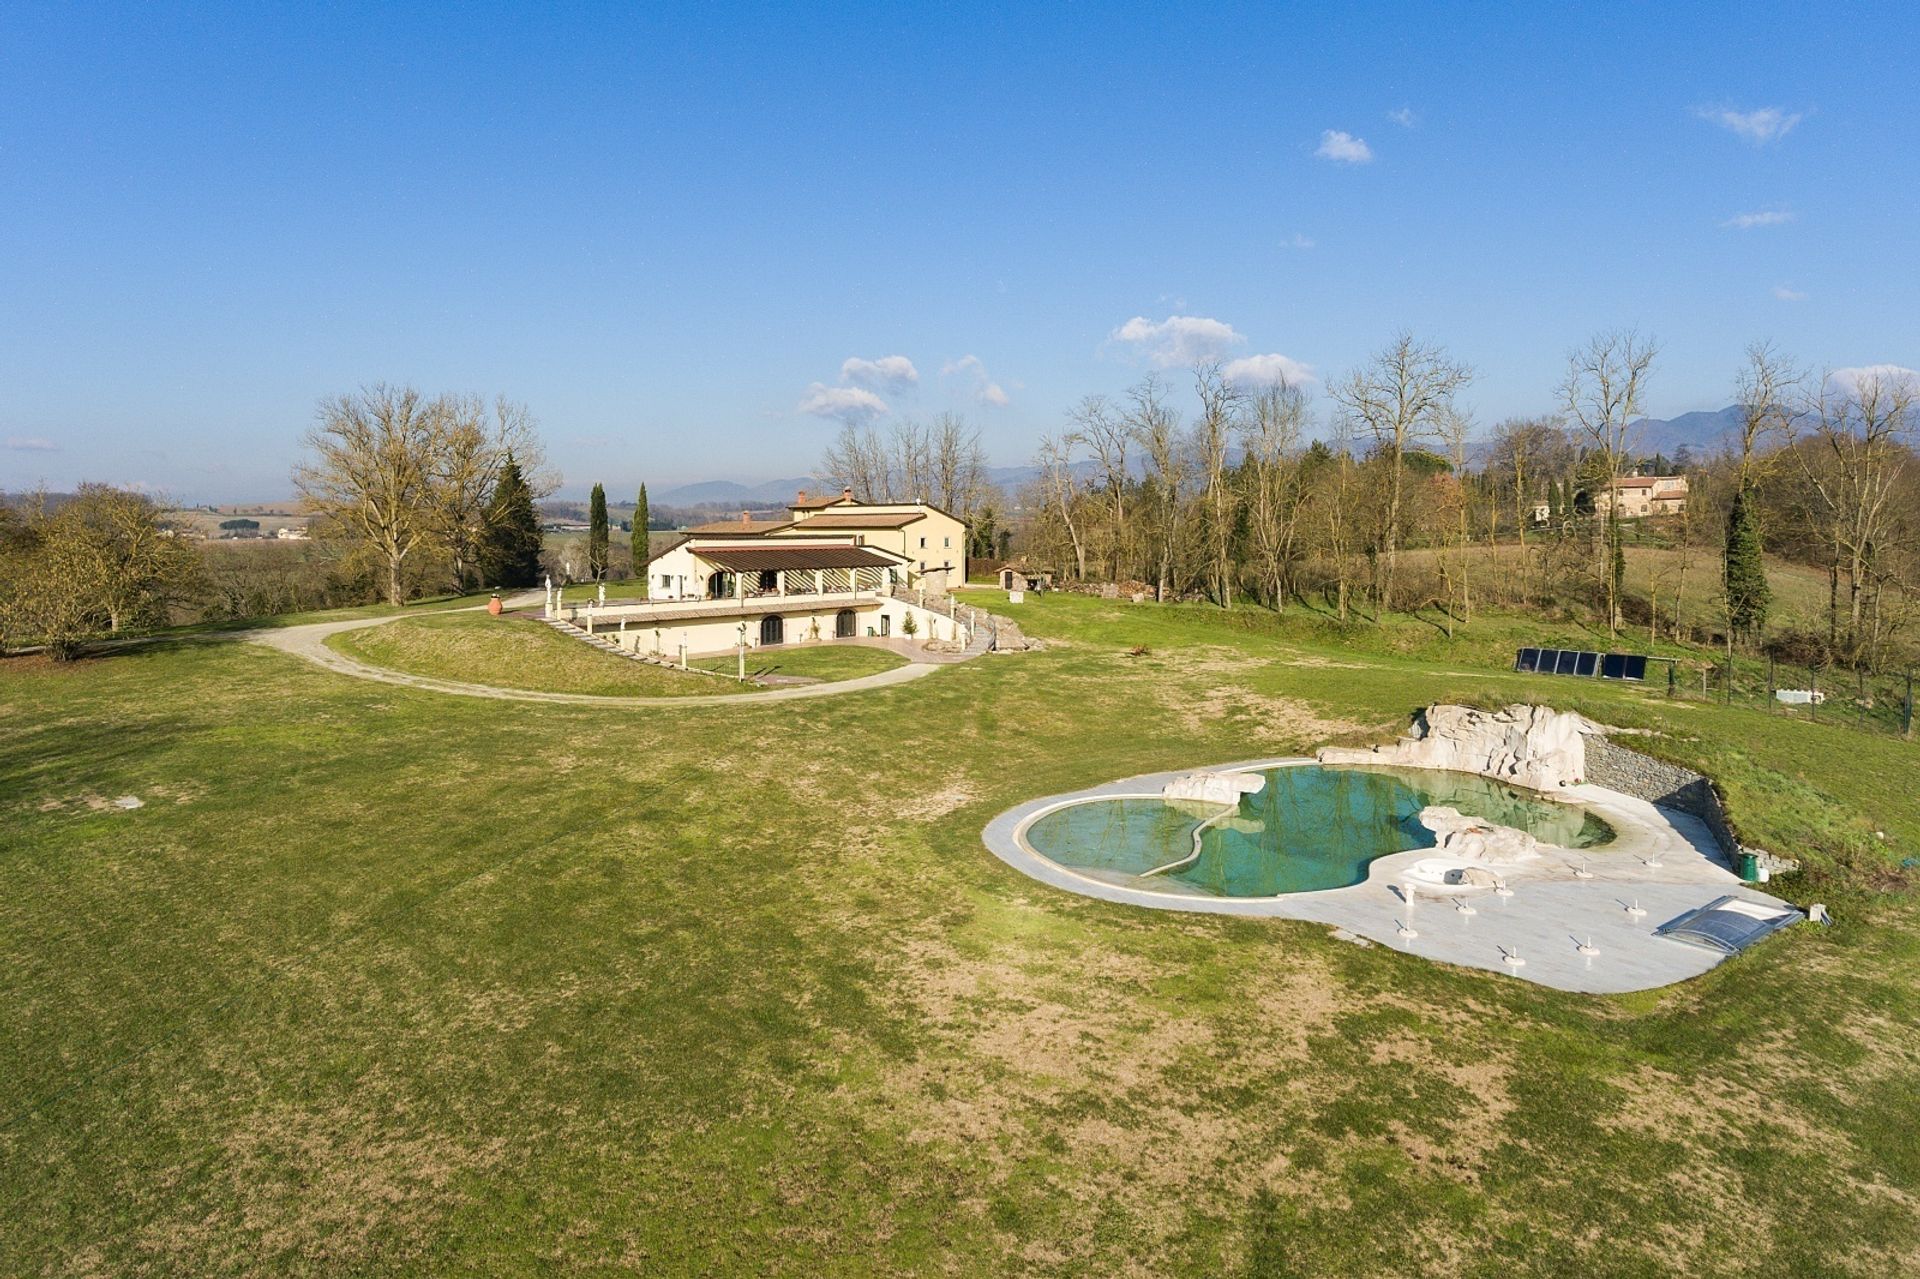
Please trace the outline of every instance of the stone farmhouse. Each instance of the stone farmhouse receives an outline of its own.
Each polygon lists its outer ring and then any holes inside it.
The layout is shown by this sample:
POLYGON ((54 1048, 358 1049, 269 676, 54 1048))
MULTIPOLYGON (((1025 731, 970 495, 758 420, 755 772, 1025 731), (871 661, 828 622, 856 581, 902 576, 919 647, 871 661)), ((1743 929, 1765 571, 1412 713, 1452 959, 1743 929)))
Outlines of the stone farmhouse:
POLYGON ((1683 476, 1629 476, 1616 479, 1594 497, 1594 512, 1605 515, 1617 501, 1622 519, 1674 514, 1684 511, 1688 494, 1688 480, 1683 476))

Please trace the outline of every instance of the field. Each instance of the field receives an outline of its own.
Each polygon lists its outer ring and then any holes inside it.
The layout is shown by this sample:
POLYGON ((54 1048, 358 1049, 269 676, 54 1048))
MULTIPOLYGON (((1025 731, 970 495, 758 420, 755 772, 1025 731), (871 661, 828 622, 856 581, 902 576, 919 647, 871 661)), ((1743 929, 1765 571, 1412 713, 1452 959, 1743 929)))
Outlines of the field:
POLYGON ((530 618, 463 612, 440 616, 410 617, 387 625, 343 632, 328 639, 328 645, 365 662, 417 675, 505 687, 610 696, 665 696, 706 695, 751 691, 734 680, 718 680, 637 662, 599 650, 530 618))
MULTIPOLYGON (((748 651, 746 658, 747 671, 831 681, 850 679, 878 673, 905 664, 907 659, 887 649, 856 644, 836 644, 828 643, 748 651)), ((694 665, 732 675, 739 669, 736 655, 695 661, 694 665)))
MULTIPOLYGON (((180 640, 68 665, 16 658, 0 670, 0 1274, 991 1274, 1894 1275, 1920 1270, 1920 920, 1904 860, 1920 858, 1919 747, 1892 737, 1507 671, 1512 638, 1579 627, 1486 617, 1451 641, 1427 621, 1340 628, 1326 618, 1044 597, 1009 611, 1047 650, 961 663, 911 684, 826 699, 636 711, 461 698, 353 680, 245 643, 180 640), (1425 701, 1528 698, 1653 732, 1645 748, 1716 774, 1746 838, 1807 863, 1780 891, 1833 905, 1834 928, 1800 927, 1691 984, 1624 998, 1589 998, 1343 942, 1312 925, 1145 913, 1059 893, 1018 876, 982 850, 979 828, 1011 803, 1129 774, 1390 736, 1425 701)), ((398 621, 356 642, 450 647, 487 618, 398 621)))

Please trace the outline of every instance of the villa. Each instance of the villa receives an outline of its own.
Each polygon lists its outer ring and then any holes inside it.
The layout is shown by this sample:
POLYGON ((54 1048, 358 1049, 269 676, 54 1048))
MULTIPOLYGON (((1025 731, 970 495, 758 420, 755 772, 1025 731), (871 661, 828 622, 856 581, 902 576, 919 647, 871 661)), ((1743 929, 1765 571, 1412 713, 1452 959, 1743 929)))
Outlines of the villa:
POLYGON ((800 492, 786 519, 756 520, 744 511, 739 519, 690 527, 653 555, 645 567, 648 600, 580 605, 549 603, 549 616, 580 626, 633 653, 669 660, 755 648, 840 640, 914 638, 939 643, 965 644, 972 638, 971 613, 952 604, 929 606, 966 579, 965 527, 957 517, 925 503, 861 503, 845 490, 838 498, 813 499, 800 492))

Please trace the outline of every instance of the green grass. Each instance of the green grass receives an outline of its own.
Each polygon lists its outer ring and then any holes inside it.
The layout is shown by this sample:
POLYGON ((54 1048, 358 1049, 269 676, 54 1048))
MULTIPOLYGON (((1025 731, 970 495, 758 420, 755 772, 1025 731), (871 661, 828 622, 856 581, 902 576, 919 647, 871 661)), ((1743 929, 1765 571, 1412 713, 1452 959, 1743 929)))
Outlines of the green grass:
MULTIPOLYGON (((1323 621, 1048 596, 1012 611, 1048 651, 965 663, 912 683, 836 699, 639 712, 451 697, 346 678, 248 644, 180 642, 65 666, 19 658, 0 667, 0 1274, 286 1274, 1903 1274, 1920 1266, 1920 921, 1898 863, 1920 854, 1919 748, 1884 736, 1511 672, 1478 630, 1449 642, 1420 621, 1336 635, 1323 621), (1648 748, 1717 772, 1747 837, 1809 862, 1783 892, 1837 903, 1837 927, 1796 929, 1684 986, 1622 998, 1581 997, 1331 940, 1322 926, 1138 911, 1049 890, 1009 870, 980 847, 980 826, 1010 804, 1122 775, 1391 735, 1422 702, 1527 698, 1658 731, 1648 748)), ((486 619, 425 623, 442 641, 486 619)))
MULTIPOLYGON (((906 664, 908 659, 887 649, 853 644, 827 644, 749 650, 746 655, 746 669, 750 676, 757 672, 810 678, 825 681, 837 681, 872 675, 906 664)), ((691 664, 730 675, 738 671, 738 656, 699 659, 691 664)))
POLYGON ((418 675, 517 689, 614 696, 669 696, 722 694, 749 691, 734 681, 722 681, 633 661, 591 647, 530 618, 469 613, 411 618, 379 626, 342 632, 328 638, 327 645, 367 663, 418 675))

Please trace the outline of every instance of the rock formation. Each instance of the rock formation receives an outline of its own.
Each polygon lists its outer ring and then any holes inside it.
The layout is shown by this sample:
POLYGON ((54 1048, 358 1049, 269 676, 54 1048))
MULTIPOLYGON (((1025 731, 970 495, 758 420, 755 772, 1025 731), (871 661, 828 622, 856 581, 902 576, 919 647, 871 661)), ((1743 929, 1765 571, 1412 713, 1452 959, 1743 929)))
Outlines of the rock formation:
POLYGON ((1583 782, 1585 775, 1585 733, 1597 731, 1597 726, 1574 712, 1556 712, 1547 707, 1515 704, 1494 712, 1453 705, 1432 705, 1417 715, 1411 733, 1392 745, 1369 748, 1325 748, 1317 756, 1322 764, 1381 764, 1471 772, 1530 789, 1548 791, 1583 782))
POLYGON ((1419 821, 1437 836, 1437 851, 1466 860, 1493 865, 1510 865, 1537 859, 1540 855, 1540 844, 1536 838, 1523 831, 1464 815, 1455 809, 1443 806, 1428 806, 1419 813, 1419 821))
POLYGON ((1203 771, 1176 777, 1164 786, 1162 798, 1168 801, 1191 801, 1236 807, 1242 794, 1256 793, 1264 787, 1265 778, 1257 773, 1224 773, 1203 771))

